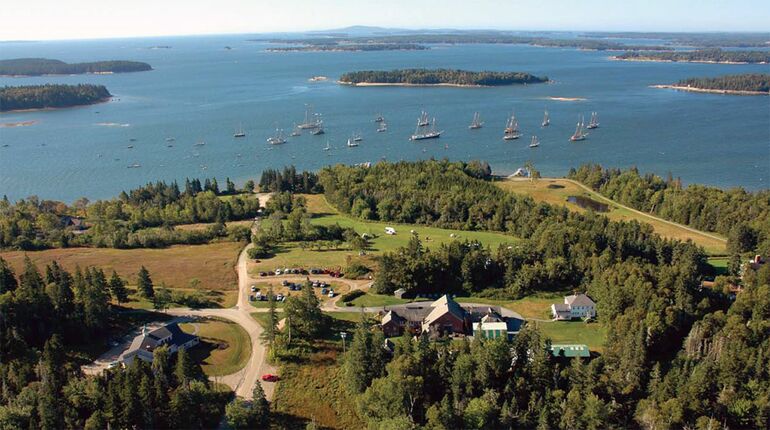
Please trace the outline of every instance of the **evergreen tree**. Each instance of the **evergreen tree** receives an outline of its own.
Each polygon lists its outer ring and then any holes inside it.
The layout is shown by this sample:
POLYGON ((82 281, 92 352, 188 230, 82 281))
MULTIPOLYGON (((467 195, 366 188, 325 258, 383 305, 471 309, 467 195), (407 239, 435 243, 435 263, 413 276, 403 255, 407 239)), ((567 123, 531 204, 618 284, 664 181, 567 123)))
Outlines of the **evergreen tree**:
POLYGON ((271 284, 268 288, 268 320, 264 331, 260 337, 267 342, 269 346, 273 346, 277 333, 279 320, 278 319, 277 308, 273 288, 271 284))
POLYGON ((14 291, 17 287, 17 281, 14 273, 12 269, 8 263, 0 256, 0 294, 10 291, 14 291))
POLYGON ((117 273, 113 270, 109 283, 109 287, 112 297, 120 304, 124 303, 128 301, 128 292, 125 286, 125 282, 119 277, 117 273))
POLYGON ((188 353, 185 348, 180 348, 176 355, 177 362, 176 363, 174 374, 177 385, 182 386, 187 386, 194 377, 194 366, 188 353))
POLYGON ((148 298, 152 298, 154 295, 154 288, 152 280, 149 273, 143 265, 138 273, 137 286, 140 293, 143 297, 148 298))

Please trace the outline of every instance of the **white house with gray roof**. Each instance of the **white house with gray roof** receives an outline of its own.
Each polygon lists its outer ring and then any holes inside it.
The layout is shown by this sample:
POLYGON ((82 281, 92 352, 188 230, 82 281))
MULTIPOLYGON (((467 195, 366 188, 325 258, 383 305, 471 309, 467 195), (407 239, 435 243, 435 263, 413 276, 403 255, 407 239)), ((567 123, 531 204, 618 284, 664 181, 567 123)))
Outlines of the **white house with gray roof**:
POLYGON ((596 316, 596 303, 586 295, 581 293, 580 294, 565 296, 564 303, 555 303, 551 305, 551 311, 554 318, 558 320, 567 320, 585 318, 592 318, 596 316))
POLYGON ((154 357, 154 350, 164 345, 168 347, 171 354, 175 353, 180 349, 188 349, 199 344, 199 337, 183 332, 176 322, 148 332, 147 327, 143 327, 142 333, 133 340, 130 347, 121 355, 121 361, 127 365, 131 364, 136 357, 148 362, 152 362, 154 357))

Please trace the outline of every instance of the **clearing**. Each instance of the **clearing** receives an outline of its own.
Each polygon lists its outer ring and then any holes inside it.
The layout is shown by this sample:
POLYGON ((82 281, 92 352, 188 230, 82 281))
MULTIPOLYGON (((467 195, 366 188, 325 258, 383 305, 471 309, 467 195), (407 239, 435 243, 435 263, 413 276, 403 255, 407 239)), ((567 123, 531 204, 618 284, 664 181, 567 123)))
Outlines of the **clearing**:
POLYGON ((519 194, 527 195, 538 201, 566 207, 573 211, 580 212, 586 212, 584 208, 575 203, 566 201, 568 197, 573 196, 587 198, 609 206, 609 211, 602 213, 612 220, 617 221, 627 221, 634 220, 651 225, 657 233, 664 237, 684 241, 688 239, 701 246, 711 255, 724 255, 726 251, 726 240, 716 233, 706 232, 700 232, 694 229, 664 220, 655 216, 636 211, 611 200, 599 194, 582 187, 577 183, 568 179, 544 178, 535 181, 506 179, 495 183, 499 188, 519 194))
POLYGON ((238 324, 222 319, 207 318, 189 323, 180 324, 180 328, 187 333, 198 335, 201 339, 200 344, 190 350, 190 356, 200 364, 204 373, 208 376, 220 376, 232 374, 245 367, 249 359, 251 348, 251 344, 248 333, 238 324))

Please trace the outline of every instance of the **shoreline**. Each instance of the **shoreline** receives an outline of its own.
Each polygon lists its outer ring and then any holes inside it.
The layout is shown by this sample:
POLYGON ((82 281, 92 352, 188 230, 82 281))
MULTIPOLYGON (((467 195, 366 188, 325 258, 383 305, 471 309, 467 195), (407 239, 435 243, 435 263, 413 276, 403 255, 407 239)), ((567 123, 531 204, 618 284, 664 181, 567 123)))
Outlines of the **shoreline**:
POLYGON ((75 105, 70 106, 52 107, 35 108, 21 109, 10 110, 4 111, 0 111, 0 115, 11 113, 26 113, 31 112, 50 111, 83 107, 91 106, 104 103, 111 101, 114 96, 110 96, 91 103, 75 105))
MULTIPOLYGON (((458 84, 445 83, 429 84, 396 83, 380 83, 364 82, 356 83, 345 81, 338 81, 335 82, 340 85, 355 87, 384 87, 388 86, 395 87, 443 87, 466 88, 491 88, 512 86, 519 85, 529 85, 526 83, 515 83, 500 85, 480 85, 458 84)), ((537 83, 550 83, 551 81, 537 83)))
POLYGON ((610 56, 609 59, 615 61, 642 62, 674 63, 688 63, 711 64, 743 65, 765 65, 769 63, 764 62, 752 63, 746 62, 724 61, 698 60, 667 60, 663 59, 641 58, 619 58, 616 56, 610 56))
POLYGON ((733 90, 710 89, 676 85, 670 84, 659 84, 657 85, 650 85, 649 88, 664 89, 670 89, 678 91, 701 93, 732 95, 752 96, 757 95, 762 95, 766 96, 770 94, 769 92, 755 91, 733 90))
POLYGON ((142 70, 119 72, 110 71, 98 72, 71 73, 69 74, 64 73, 58 74, 18 74, 14 75, 6 74, 0 74, 0 78, 24 78, 47 77, 71 77, 85 75, 110 75, 126 73, 137 73, 142 72, 153 71, 152 67, 151 69, 146 70, 142 70))

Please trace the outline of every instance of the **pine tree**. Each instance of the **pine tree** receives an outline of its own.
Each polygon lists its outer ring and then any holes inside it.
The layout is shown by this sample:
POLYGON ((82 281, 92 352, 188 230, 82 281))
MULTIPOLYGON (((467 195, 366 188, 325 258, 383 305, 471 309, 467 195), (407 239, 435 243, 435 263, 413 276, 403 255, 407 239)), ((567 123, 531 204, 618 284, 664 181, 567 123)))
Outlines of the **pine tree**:
POLYGON ((271 347, 275 341, 279 320, 278 322, 277 308, 273 288, 271 284, 268 289, 268 320, 264 331, 261 336, 271 347))
POLYGON ((187 386, 194 376, 193 364, 185 348, 180 348, 177 353, 177 360, 174 375, 178 386, 187 386))
POLYGON ((123 281, 113 269, 113 271, 109 282, 109 286, 112 297, 120 304, 124 303, 128 301, 128 292, 123 281))
POLYGON ((143 297, 148 298, 152 298, 154 295, 154 288, 152 280, 149 273, 143 265, 138 273, 137 287, 140 293, 143 297))
POLYGON ((2 258, 0 256, 0 294, 2 294, 9 291, 13 291, 17 288, 18 284, 13 271, 9 264, 2 258))
POLYGON ((267 400, 263 389, 260 382, 258 380, 253 390, 252 408, 254 409, 255 421, 257 427, 262 428, 267 425, 269 418, 269 404, 267 400))

